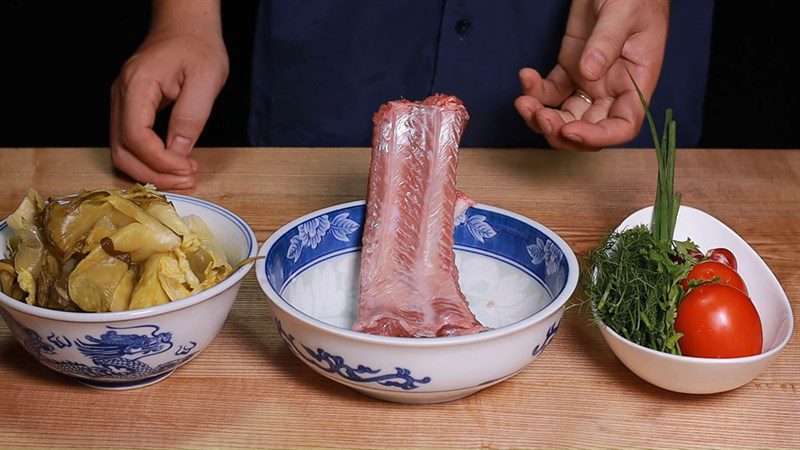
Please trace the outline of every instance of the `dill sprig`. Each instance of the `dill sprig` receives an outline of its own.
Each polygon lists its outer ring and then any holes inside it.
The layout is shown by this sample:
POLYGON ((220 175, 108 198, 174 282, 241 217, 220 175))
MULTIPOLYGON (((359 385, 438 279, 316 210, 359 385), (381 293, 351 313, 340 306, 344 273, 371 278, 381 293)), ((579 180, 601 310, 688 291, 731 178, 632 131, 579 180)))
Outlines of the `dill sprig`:
POLYGON ((595 321, 601 322, 628 340, 655 350, 680 355, 678 343, 681 335, 674 330, 674 321, 679 303, 685 293, 678 282, 687 276, 693 265, 688 249, 696 247, 690 242, 674 243, 658 240, 645 225, 610 234, 601 246, 591 251, 586 258, 594 276, 587 276, 583 287, 585 299, 589 300, 595 321))

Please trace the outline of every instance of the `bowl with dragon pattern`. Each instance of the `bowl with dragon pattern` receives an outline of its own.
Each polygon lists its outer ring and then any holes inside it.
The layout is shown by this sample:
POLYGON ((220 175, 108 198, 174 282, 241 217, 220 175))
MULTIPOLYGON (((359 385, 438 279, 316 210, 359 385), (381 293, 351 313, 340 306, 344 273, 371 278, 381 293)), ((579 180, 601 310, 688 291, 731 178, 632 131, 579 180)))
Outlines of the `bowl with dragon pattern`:
MULTIPOLYGON (((95 313, 58 311, 27 304, 0 293, 0 314, 13 335, 33 357, 46 366, 91 387, 117 390, 137 388, 150 385, 166 378, 177 368, 197 356, 211 343, 222 327, 235 301, 242 279, 252 266, 252 262, 240 267, 220 283, 206 290, 176 301, 148 308, 117 312, 95 313)), ((165 194, 181 216, 193 214, 202 218, 220 242, 228 259, 233 265, 247 258, 255 257, 258 247, 256 237, 246 222, 230 211, 210 202, 178 194, 165 194)), ((4 252, 12 229, 3 220, 0 224, 0 248, 4 252)))
POLYGON ((361 241, 366 202, 356 201, 319 210, 292 221, 274 233, 261 248, 256 266, 258 281, 270 301, 277 331, 295 355, 310 368, 336 382, 373 397, 389 401, 408 403, 431 403, 455 400, 501 382, 520 372, 545 350, 556 335, 566 303, 575 290, 579 276, 577 259, 565 241, 546 227, 524 216, 492 206, 477 204, 458 217, 454 231, 456 262, 459 272, 459 283, 478 321, 493 329, 472 335, 429 338, 404 338, 373 335, 350 330, 357 316, 361 241))

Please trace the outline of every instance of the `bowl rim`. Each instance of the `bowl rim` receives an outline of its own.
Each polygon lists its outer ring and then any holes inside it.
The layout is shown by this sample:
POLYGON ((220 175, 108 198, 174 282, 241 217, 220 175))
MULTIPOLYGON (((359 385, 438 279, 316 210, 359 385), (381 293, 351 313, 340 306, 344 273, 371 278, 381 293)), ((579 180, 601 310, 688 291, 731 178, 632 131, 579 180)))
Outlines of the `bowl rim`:
MULTIPOLYGON (((788 331, 779 344, 770 350, 754 355, 741 357, 723 358, 712 358, 670 354, 645 347, 629 340, 620 335, 602 321, 597 319, 598 327, 614 339, 630 346, 639 351, 643 351, 654 356, 676 361, 703 363, 722 365, 726 365, 753 362, 772 357, 781 351, 792 338, 794 327, 794 320, 792 308, 785 291, 774 273, 759 254, 742 237, 726 224, 712 215, 700 209, 686 205, 680 205, 680 209, 690 210, 704 215, 717 222, 739 240, 742 244, 756 255, 758 261, 769 274, 771 282, 777 285, 782 296, 781 304, 786 310, 789 324, 788 331)), ((634 216, 653 209, 653 205, 640 209, 628 215, 614 231, 617 231, 634 216)))
POLYGON ((256 261, 256 274, 260 287, 271 303, 285 313, 314 328, 342 338, 368 343, 396 346, 423 347, 461 345, 484 341, 512 334, 546 320, 563 308, 576 289, 579 275, 578 260, 570 246, 556 233, 538 222, 517 213, 489 205, 478 203, 475 207, 510 217, 536 228, 558 245, 567 261, 569 274, 560 293, 544 308, 524 319, 507 326, 470 335, 446 337, 422 338, 391 337, 368 334, 334 326, 299 311, 283 299, 272 287, 266 277, 266 257, 278 239, 301 224, 315 217, 338 210, 367 204, 365 199, 333 205, 308 213, 289 222, 274 232, 262 245, 258 255, 263 257, 256 261))
MULTIPOLYGON (((240 282, 255 262, 249 262, 239 268, 227 278, 220 283, 210 288, 177 301, 142 309, 114 312, 93 313, 89 312, 73 312, 54 310, 28 304, 12 298, 0 292, 0 306, 37 317, 64 322, 93 323, 114 322, 153 317, 189 307, 215 297, 222 292, 240 282)), ((240 225, 239 229, 245 232, 251 243, 246 258, 251 258, 257 255, 258 247, 258 242, 252 228, 240 217, 226 208, 205 200, 185 195, 163 192, 169 201, 175 200, 208 207, 213 211, 226 217, 231 221, 240 225)), ((4 229, 7 223, 7 218, 0 222, 0 232, 4 229)))

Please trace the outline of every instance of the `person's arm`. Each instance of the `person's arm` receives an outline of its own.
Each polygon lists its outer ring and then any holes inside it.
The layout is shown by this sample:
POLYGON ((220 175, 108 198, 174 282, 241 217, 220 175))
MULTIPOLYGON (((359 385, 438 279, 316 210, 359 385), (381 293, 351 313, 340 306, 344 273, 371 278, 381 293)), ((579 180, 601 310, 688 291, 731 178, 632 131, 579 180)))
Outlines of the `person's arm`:
POLYGON ((196 186, 197 163, 189 154, 193 148, 208 118, 215 99, 228 76, 228 58, 222 38, 219 0, 154 0, 151 29, 144 42, 124 65, 111 90, 110 146, 113 165, 138 181, 152 183, 160 188, 187 189, 196 186), (152 129, 158 111, 174 101, 165 142, 152 129))
POLYGON ((534 131, 542 134, 555 149, 593 151, 606 147, 624 144, 637 136, 644 118, 644 111, 628 75, 629 70, 648 100, 655 89, 663 61, 669 18, 669 0, 573 0, 556 67, 544 78, 535 69, 525 68, 519 72, 523 95, 516 100, 515 105, 519 113, 534 131))

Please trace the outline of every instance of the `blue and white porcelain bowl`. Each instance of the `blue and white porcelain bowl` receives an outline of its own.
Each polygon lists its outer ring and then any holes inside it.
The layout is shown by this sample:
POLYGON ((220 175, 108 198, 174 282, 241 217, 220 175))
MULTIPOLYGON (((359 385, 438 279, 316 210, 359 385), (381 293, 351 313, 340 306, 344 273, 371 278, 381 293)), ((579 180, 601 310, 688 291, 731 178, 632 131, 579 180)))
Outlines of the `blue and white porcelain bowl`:
POLYGON ((534 221, 514 213, 486 205, 471 207, 457 222, 455 232, 456 263, 460 272, 460 285, 478 319, 493 330, 469 336, 412 339, 378 336, 352 331, 357 309, 361 238, 365 209, 363 200, 322 209, 294 220, 274 233, 261 248, 260 255, 266 257, 256 263, 258 280, 271 302, 278 331, 294 353, 313 370, 335 381, 368 395, 385 400, 408 403, 432 403, 458 399, 505 380, 525 368, 546 348, 556 334, 566 303, 576 288, 579 275, 576 257, 567 244, 554 232, 534 221))
MULTIPOLYGON (((26 304, 0 293, 0 312, 15 338, 41 363, 82 383, 94 387, 108 389, 128 389, 146 386, 166 378, 178 367, 201 353, 220 331, 236 298, 242 279, 252 266, 251 262, 243 266, 221 283, 207 290, 178 301, 145 309, 106 313, 90 313, 57 311, 26 304)), ((246 222, 231 212, 210 202, 175 194, 165 194, 181 216, 193 214, 202 218, 220 241, 230 262, 235 264, 256 254, 258 247, 255 235, 246 222)), ((5 220, 0 225, 0 252, 5 252, 7 239, 12 232, 5 220)))

